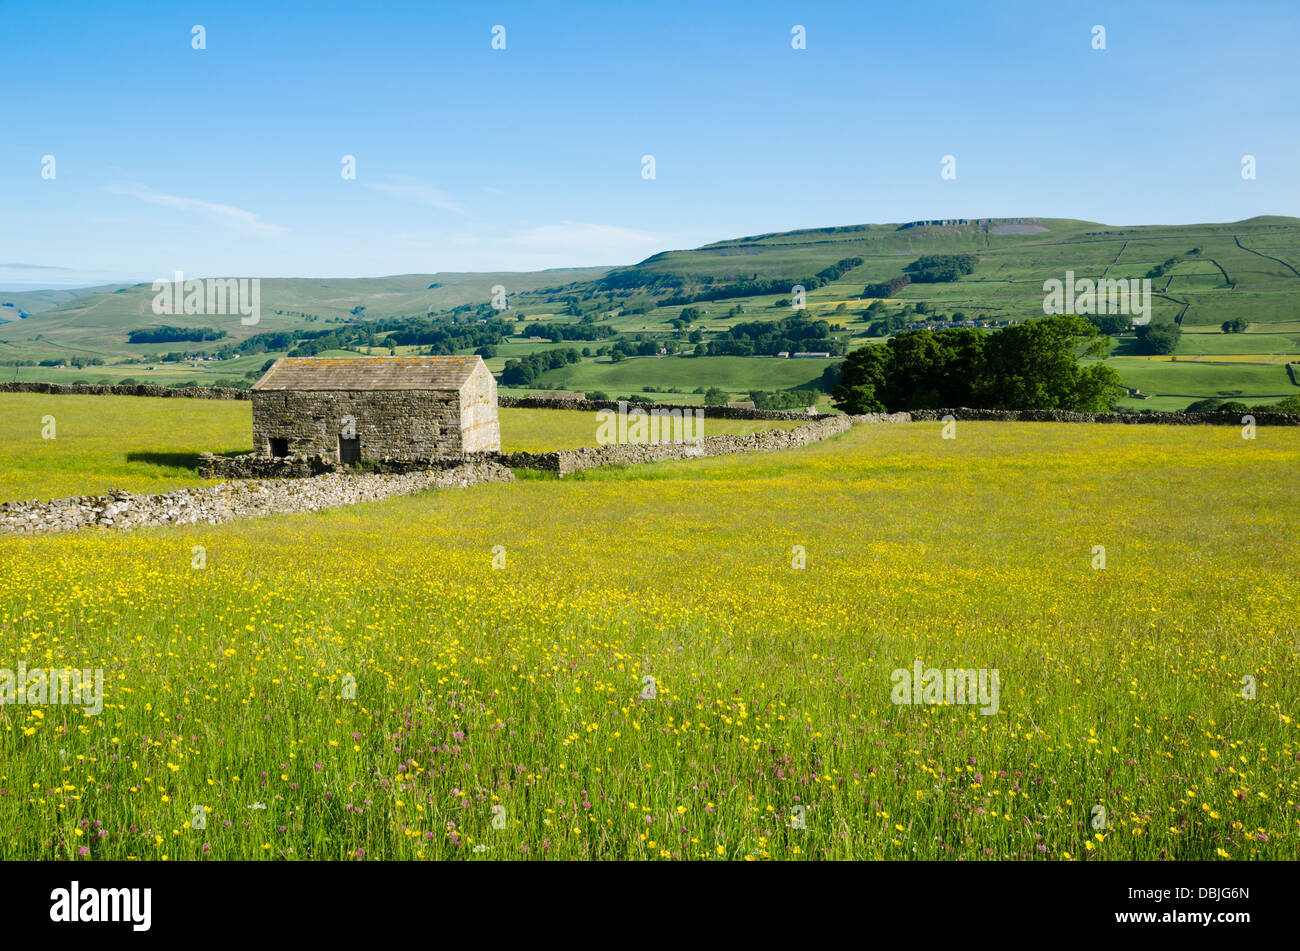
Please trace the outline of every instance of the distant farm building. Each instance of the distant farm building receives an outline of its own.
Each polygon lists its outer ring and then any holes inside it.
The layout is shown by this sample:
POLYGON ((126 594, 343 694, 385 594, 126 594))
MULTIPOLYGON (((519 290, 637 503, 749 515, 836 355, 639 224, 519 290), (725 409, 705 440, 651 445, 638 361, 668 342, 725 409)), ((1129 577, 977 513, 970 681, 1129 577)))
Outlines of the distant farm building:
POLYGON ((756 404, 752 401, 731 401, 726 404, 726 408, 739 409, 744 409, 751 410, 756 409, 756 404))
POLYGON ((372 358, 280 358, 252 388, 254 449, 265 456, 320 454, 348 464, 388 456, 442 456, 500 449, 497 391, 495 380, 479 356, 400 356, 372 358))
POLYGON ((791 358, 829 358, 830 356, 829 352, 798 352, 791 354, 791 358))

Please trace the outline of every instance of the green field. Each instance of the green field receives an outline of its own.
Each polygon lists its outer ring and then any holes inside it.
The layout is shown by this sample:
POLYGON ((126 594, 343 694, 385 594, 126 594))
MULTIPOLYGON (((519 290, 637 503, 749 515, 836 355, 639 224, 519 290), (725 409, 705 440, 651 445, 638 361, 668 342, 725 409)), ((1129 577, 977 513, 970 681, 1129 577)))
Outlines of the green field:
MULTIPOLYGON (((207 484, 195 472, 199 453, 234 454, 252 452, 252 413, 249 401, 0 393, 0 501, 61 498, 87 494, 102 494, 114 488, 137 492, 159 492, 186 486, 207 484), (54 419, 53 439, 42 438, 48 416, 54 419)), ((503 450, 544 452, 597 445, 597 415, 569 410, 500 409, 503 450)), ((742 435, 762 430, 792 428, 800 421, 705 419, 702 435, 742 435)))
POLYGON ((831 361, 820 359, 798 359, 723 357, 632 357, 615 364, 606 360, 585 361, 545 373, 538 383, 552 389, 575 390, 602 389, 612 395, 643 386, 695 388, 700 380, 708 381, 708 385, 739 393, 755 389, 769 390, 816 387, 825 368, 831 361))
MULTIPOLYGON (((0 664, 104 670, 103 713, 60 705, 6 706, 0 738, 0 859, 819 859, 1080 860, 1293 859, 1297 850, 1300 571, 1293 553, 1300 429, 1262 427, 1252 442, 1235 427, 959 423, 955 439, 941 439, 939 424, 865 426, 802 450, 667 463, 435 492, 354 507, 211 526, 0 540, 0 664), (896 675, 914 666, 998 671, 998 703, 895 703, 896 675)), ((108 435, 42 459, 48 480, 102 480, 108 435)), ((186 453, 201 442, 187 415, 238 407, 158 400, 176 419, 149 439, 157 452, 186 453)), ((5 439, 11 453, 38 452, 34 423, 5 439)))
POLYGON ((1106 361, 1117 370, 1128 385, 1138 388, 1145 394, 1184 397, 1183 405, 1194 399, 1210 397, 1242 398, 1247 402, 1265 402, 1264 397, 1283 398, 1300 394, 1300 389, 1291 382, 1284 365, 1266 366, 1235 363, 1170 362, 1150 360, 1138 357, 1116 357, 1106 361))
POLYGON ((1258 333, 1238 333, 1234 334, 1185 332, 1181 338, 1177 350, 1177 355, 1211 354, 1300 354, 1300 333, 1282 334, 1258 333))

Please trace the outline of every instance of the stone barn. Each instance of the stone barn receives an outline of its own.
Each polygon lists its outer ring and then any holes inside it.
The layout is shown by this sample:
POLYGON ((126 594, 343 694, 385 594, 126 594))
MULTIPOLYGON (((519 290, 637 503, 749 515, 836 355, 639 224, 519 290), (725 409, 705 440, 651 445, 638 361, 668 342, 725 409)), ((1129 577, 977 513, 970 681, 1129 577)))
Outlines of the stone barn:
POLYGON ((368 358, 281 358, 275 362, 252 388, 254 451, 265 456, 320 454, 348 464, 382 457, 441 456, 500 449, 496 381, 479 356, 400 356, 368 358))

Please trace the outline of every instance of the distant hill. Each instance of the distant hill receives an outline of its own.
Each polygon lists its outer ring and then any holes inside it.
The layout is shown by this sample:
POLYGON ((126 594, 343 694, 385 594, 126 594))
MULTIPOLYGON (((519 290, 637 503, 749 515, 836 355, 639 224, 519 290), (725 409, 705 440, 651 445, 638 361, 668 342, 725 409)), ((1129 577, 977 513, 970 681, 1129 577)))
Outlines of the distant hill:
POLYGON ((0 327, 0 364, 10 363, 14 379, 115 381, 122 378, 169 382, 254 379, 265 362, 295 345, 254 341, 247 352, 233 353, 246 338, 260 334, 330 335, 321 345, 352 354, 386 352, 393 343, 366 325, 391 320, 476 324, 505 317, 504 337, 487 362, 498 373, 506 362, 557 347, 581 350, 580 359, 540 373, 528 387, 697 395, 716 383, 731 393, 816 386, 828 367, 727 348, 731 327, 791 318, 793 285, 807 290, 805 317, 825 321, 838 354, 908 326, 998 326, 1043 315, 1045 280, 1151 278, 1153 317, 1179 323, 1184 334, 1173 355, 1140 353, 1131 334, 1118 336, 1111 362, 1137 394, 1125 402, 1137 408, 1178 409, 1197 397, 1279 399, 1296 392, 1296 374, 1286 364, 1300 361, 1300 218, 1265 216, 1232 223, 1122 226, 1059 218, 952 219, 814 228, 728 239, 692 249, 666 251, 627 266, 518 273, 440 273, 360 279, 262 279, 262 322, 251 328, 232 316, 155 316, 152 285, 0 294, 15 306, 0 327), (225 331, 216 341, 128 344, 128 332, 162 325, 225 331), (959 256, 963 265, 943 279, 925 271, 923 256, 959 256), (506 288, 511 309, 500 312, 489 305, 494 284, 506 288), (1244 320, 1245 333, 1221 333, 1221 323, 1244 320))
POLYGON ((1043 282, 1071 270, 1080 278, 1141 278, 1167 262, 1174 261, 1153 284, 1160 312, 1181 317, 1189 325, 1215 325, 1235 315, 1253 322, 1284 322, 1300 318, 1300 218, 1260 217, 1227 224, 1116 227, 1088 221, 1041 218, 983 219, 959 223, 892 223, 804 230, 753 236, 710 244, 697 249, 661 253, 630 267, 613 269, 594 285, 597 289, 687 295, 749 280, 806 278, 847 259, 862 262, 834 280, 847 291, 900 276, 905 266, 923 254, 975 254, 980 262, 974 274, 952 284, 911 285, 898 295, 901 300, 931 300, 949 306, 1027 317, 1042 312, 1043 282))
POLYGON ((10 286, 0 290, 0 321, 14 320, 53 309, 81 297, 93 293, 114 290, 123 285, 105 285, 99 286, 72 288, 42 288, 28 289, 24 286, 10 286))
POLYGON ((433 273, 357 279, 261 279, 261 322, 256 326, 243 326, 238 319, 224 316, 157 316, 153 312, 154 291, 151 284, 99 288, 86 292, 47 291, 0 295, 0 302, 12 301, 32 316, 0 326, 0 362, 17 357, 72 355, 109 357, 133 352, 126 342, 128 331, 167 323, 226 330, 232 342, 260 332, 395 316, 419 316, 468 303, 488 301, 493 286, 502 285, 510 295, 598 279, 608 268, 578 268, 529 272, 433 273))

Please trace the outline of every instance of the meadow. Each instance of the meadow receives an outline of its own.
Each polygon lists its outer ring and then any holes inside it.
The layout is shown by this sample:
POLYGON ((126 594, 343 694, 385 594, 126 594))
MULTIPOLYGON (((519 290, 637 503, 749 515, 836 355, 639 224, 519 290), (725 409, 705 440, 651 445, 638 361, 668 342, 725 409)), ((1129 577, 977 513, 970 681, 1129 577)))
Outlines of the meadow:
MULTIPOLYGON (((89 494, 102 494, 114 488, 137 492, 162 492, 181 487, 216 483, 199 479, 195 471, 200 453, 233 454, 252 452, 252 417, 250 401, 0 393, 0 501, 61 498, 89 494), (48 419, 53 418, 53 439, 42 438, 48 419)), ((599 422, 595 413, 507 408, 499 410, 504 451, 547 451, 595 445, 599 422)), ((762 430, 794 427, 800 421, 764 420, 758 421, 708 419, 702 424, 704 435, 742 435, 762 430)))
MULTIPOLYGON (((0 666, 104 668, 104 712, 92 717, 64 705, 0 707, 0 858, 139 859, 1009 859, 1046 860, 1295 858, 1297 847, 1300 569, 1294 556, 1300 430, 1263 428, 1249 441, 1236 428, 959 423, 954 440, 920 424, 866 427, 800 450, 614 469, 438 492, 345 509, 185 529, 0 540, 0 666), (892 671, 922 666, 998 670, 999 712, 962 704, 895 705, 892 671)), ((189 452, 194 439, 177 426, 166 433, 173 452, 189 452)))

